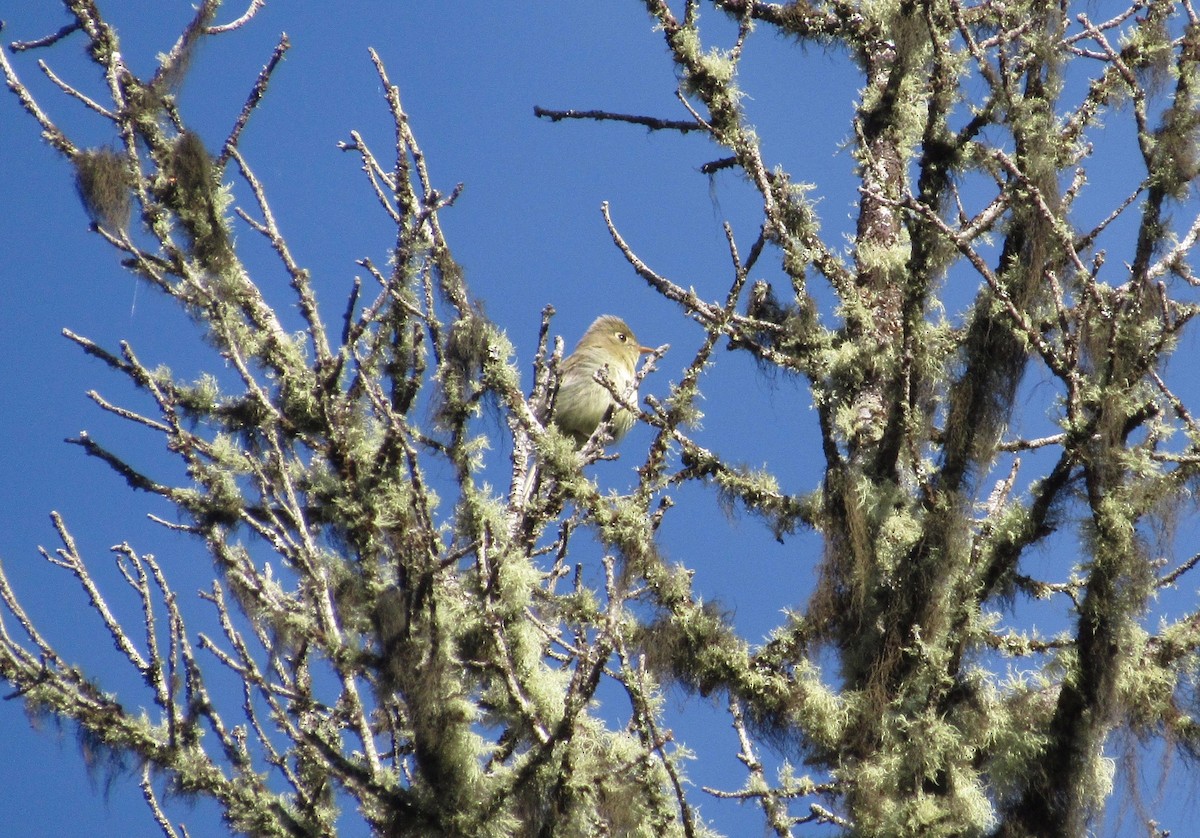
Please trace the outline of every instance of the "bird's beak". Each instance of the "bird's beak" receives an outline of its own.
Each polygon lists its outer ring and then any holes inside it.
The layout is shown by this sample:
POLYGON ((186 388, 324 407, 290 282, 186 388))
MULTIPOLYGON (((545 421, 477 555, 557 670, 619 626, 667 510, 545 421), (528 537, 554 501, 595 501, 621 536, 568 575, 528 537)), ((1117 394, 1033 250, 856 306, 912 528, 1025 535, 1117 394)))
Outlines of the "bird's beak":
POLYGON ((644 346, 639 346, 638 348, 639 354, 648 354, 652 353, 656 350, 650 347, 644 346))

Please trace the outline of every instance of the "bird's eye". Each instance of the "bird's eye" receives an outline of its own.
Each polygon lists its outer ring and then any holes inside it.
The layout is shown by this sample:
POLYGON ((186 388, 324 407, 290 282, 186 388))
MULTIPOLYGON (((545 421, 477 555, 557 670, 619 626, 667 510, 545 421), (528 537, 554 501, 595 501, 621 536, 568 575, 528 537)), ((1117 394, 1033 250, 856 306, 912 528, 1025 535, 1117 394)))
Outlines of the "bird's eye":
POLYGON ((617 339, 623 343, 627 342, 628 338, 625 333, 618 332, 616 335, 617 339))

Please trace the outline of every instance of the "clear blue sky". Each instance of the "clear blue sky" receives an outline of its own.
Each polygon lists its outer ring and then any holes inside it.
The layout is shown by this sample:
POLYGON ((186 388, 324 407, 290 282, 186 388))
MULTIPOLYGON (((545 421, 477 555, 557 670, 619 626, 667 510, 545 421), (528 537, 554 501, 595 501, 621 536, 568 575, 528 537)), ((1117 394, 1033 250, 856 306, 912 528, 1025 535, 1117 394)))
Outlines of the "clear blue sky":
MULTIPOLYGON (((636 277, 613 246, 599 214, 604 200, 629 243, 655 270, 711 299, 722 297, 731 273, 720 222, 729 219, 743 250, 754 240, 760 215, 755 194, 730 174, 710 182, 697 168, 723 154, 697 135, 653 134, 632 126, 537 121, 533 106, 589 108, 687 118, 674 96, 676 78, 661 39, 639 3, 405 3, 290 3, 275 1, 246 30, 206 42, 181 96, 184 117, 213 146, 223 138, 281 31, 293 45, 241 146, 266 188, 298 262, 311 270, 328 318, 339 318, 360 257, 384 263, 391 234, 352 156, 335 147, 357 128, 385 159, 391 142, 389 118, 366 48, 377 48, 400 90, 437 185, 447 191, 463 181, 466 190, 442 222, 472 290, 517 346, 527 374, 543 305, 555 305, 554 331, 572 344, 597 313, 625 316, 643 343, 674 347, 644 391, 661 395, 693 355, 702 333, 636 277)), ((131 492, 105 467, 61 441, 83 429, 160 474, 178 474, 152 436, 110 419, 84 396, 92 387, 117 403, 130 397, 129 387, 59 335, 64 326, 109 347, 127 339, 147 364, 165 363, 186 376, 220 366, 183 317, 120 269, 112 250, 88 231, 68 166, 40 141, 34 124, 7 94, 0 96, 0 193, 7 209, 0 217, 0 393, 0 557, 32 614, 70 659, 83 663, 107 689, 134 696, 135 686, 71 579, 41 562, 36 547, 56 545, 48 511, 60 510, 122 613, 136 626, 137 613, 108 561, 108 547, 124 541, 157 555, 183 597, 209 584, 211 565, 198 547, 145 521, 148 512, 171 516, 161 505, 131 492)), ((845 56, 796 46, 765 31, 751 41, 740 79, 769 161, 816 185, 827 240, 836 244, 853 228, 852 160, 843 150, 859 79, 845 56)), ((662 533, 666 554, 695 568, 697 591, 734 611, 745 638, 755 643, 780 621, 782 609, 805 604, 822 554, 816 537, 801 534, 781 545, 753 518, 727 518, 707 491, 684 490, 662 533)), ((0 823, 27 836, 157 834, 133 778, 118 779, 107 797, 83 767, 71 731, 30 727, 17 700, 0 704, 0 823)), ((763 377, 743 354, 721 352, 706 381, 702 443, 752 467, 771 462, 789 492, 816 487, 821 466, 807 394, 792 379, 763 377)), ((690 768, 694 784, 738 788, 745 779, 722 705, 672 692, 672 726, 701 756, 690 768)), ((30 59, 41 56, 68 81, 101 96, 101 83, 77 35, 57 48, 14 58, 20 73, 60 124, 94 144, 111 139, 100 119, 55 92, 30 59)), ((193 11, 187 0, 122 0, 108 3, 128 64, 146 76, 193 11)), ((0 0, 4 42, 43 36, 67 19, 54 0, 0 0)), ((1169 776, 1159 823, 1186 836, 1195 784, 1178 762, 1169 776)), ((241 226, 236 234, 270 299, 287 303, 285 279, 253 232, 241 226)), ((760 835, 759 811, 706 799, 701 814, 729 835, 760 835)), ((621 447, 626 456, 600 471, 606 486, 628 487, 649 431, 637 428, 621 447)), ((223 834, 211 806, 175 806, 195 837, 223 834)), ((1098 186, 1097 207, 1122 191, 1119 162, 1133 147, 1118 139, 1111 187, 1098 186)), ((728 47, 733 29, 709 12, 710 40, 728 47)), ((778 278, 777 259, 768 257, 754 278, 778 278)), ((958 301, 970 299, 975 280, 964 274, 958 301)), ((1044 421, 1044 405, 1035 401, 1032 425, 1044 421)), ((1151 791, 1160 765, 1146 764, 1151 791)), ((242 12, 234 2, 221 21, 242 12)))

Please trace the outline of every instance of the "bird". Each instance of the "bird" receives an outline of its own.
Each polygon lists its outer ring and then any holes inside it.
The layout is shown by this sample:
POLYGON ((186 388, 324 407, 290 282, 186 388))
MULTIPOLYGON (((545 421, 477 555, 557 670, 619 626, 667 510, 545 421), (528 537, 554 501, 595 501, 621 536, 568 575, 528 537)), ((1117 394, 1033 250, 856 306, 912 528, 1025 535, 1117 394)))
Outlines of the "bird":
MULTIPOLYGON (((619 439, 634 425, 634 416, 617 404, 610 392, 595 377, 598 370, 606 367, 608 379, 618 394, 625 395, 634 384, 637 361, 640 355, 654 352, 652 348, 641 346, 628 325, 615 315, 602 315, 591 324, 571 354, 562 362, 557 395, 552 416, 553 423, 564 433, 572 437, 580 449, 612 409, 611 428, 614 441, 619 439)), ((636 391, 630 397, 636 401, 636 391)))

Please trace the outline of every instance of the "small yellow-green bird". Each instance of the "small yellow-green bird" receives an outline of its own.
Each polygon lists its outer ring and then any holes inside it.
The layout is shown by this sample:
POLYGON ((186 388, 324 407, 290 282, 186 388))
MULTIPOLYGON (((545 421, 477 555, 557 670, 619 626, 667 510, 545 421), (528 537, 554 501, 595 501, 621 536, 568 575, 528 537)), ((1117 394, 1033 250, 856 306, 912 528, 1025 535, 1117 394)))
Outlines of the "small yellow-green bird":
MULTIPOLYGON (((552 420, 561 431, 571 436, 581 448, 604 418, 610 407, 614 407, 612 426, 614 440, 620 439, 634 423, 634 417, 626 410, 617 406, 610 392, 595 379, 596 371, 607 366, 607 376, 617 392, 624 394, 633 384, 639 355, 655 351, 640 345, 629 326, 621 319, 612 315, 602 315, 591 324, 574 350, 562 363, 559 386, 552 420)), ((630 396, 636 403, 636 392, 630 396)))

